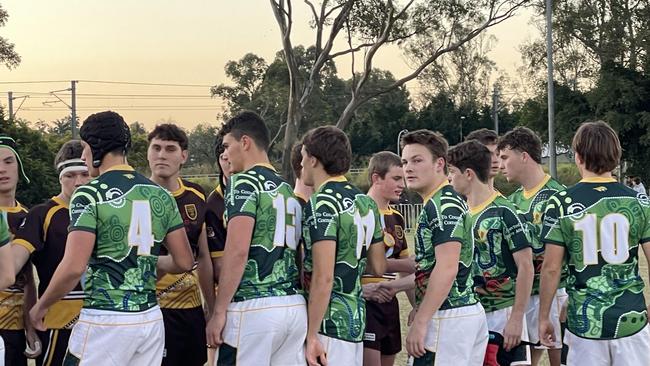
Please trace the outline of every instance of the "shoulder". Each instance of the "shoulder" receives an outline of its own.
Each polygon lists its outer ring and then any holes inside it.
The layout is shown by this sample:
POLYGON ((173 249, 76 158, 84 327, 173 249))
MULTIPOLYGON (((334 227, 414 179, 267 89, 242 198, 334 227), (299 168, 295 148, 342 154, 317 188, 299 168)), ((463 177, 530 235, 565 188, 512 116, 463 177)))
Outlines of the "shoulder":
POLYGON ((205 201, 206 200, 206 196, 204 191, 202 187, 199 185, 195 183, 182 179, 182 183, 185 187, 187 191, 191 192, 192 194, 205 201))

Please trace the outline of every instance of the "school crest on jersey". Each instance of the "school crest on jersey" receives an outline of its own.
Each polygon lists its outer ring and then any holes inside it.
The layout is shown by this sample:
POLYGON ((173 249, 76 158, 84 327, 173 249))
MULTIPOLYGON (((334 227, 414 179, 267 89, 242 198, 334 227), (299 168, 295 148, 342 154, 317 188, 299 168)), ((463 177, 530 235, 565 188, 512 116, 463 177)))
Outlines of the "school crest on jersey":
POLYGON ((394 228, 395 236, 396 236, 398 240, 402 240, 404 237, 403 227, 400 225, 395 225, 394 228))
POLYGON ((188 218, 193 221, 197 219, 198 215, 197 209, 195 204, 187 204, 185 205, 184 206, 185 212, 188 218))

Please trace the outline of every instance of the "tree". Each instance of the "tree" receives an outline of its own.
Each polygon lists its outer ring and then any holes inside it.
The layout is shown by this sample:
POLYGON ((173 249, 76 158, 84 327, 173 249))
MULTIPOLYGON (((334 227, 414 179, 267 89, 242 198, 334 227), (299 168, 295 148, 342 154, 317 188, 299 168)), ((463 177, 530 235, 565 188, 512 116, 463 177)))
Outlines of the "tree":
POLYGON ((218 127, 208 124, 199 124, 188 134, 189 142, 189 159, 188 166, 207 166, 211 167, 213 172, 216 166, 215 145, 215 141, 218 131, 218 127))
MULTIPOLYGON (((9 70, 18 66, 21 60, 20 56, 17 53, 14 48, 14 44, 9 42, 6 38, 0 37, 0 64, 4 64, 9 70)), ((0 6, 0 27, 5 25, 9 16, 8 12, 0 6)))
POLYGON ((303 122, 304 112, 311 94, 320 84, 322 71, 326 63, 344 56, 349 57, 353 78, 350 88, 350 96, 336 123, 338 127, 345 129, 360 106, 380 95, 395 89, 416 78, 425 69, 443 55, 456 50, 488 28, 507 20, 528 0, 487 0, 469 1, 447 0, 436 1, 412 0, 405 3, 401 2, 370 0, 342 0, 330 1, 324 0, 317 4, 309 0, 304 0, 311 12, 310 22, 315 32, 315 51, 307 77, 303 78, 293 51, 294 49, 291 38, 294 20, 292 0, 271 0, 270 4, 280 29, 284 54, 289 73, 290 86, 288 96, 287 116, 282 158, 282 171, 288 174, 290 170, 289 161, 290 151, 303 122), (394 83, 377 90, 370 90, 367 85, 373 70, 374 57, 380 49, 394 44, 415 61, 412 71, 396 79, 394 83), (363 55, 360 72, 356 71, 356 55, 360 51, 363 55), (333 50, 336 41, 347 43, 343 50, 333 50))

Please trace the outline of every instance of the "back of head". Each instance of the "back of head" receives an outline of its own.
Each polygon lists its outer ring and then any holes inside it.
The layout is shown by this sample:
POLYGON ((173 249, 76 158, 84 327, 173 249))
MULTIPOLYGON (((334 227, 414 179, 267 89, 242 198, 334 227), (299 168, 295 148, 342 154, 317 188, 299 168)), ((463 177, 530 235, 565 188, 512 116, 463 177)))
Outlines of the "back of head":
POLYGON ((189 142, 187 135, 181 128, 174 124, 160 124, 155 127, 154 130, 149 133, 148 138, 149 143, 155 138, 162 140, 169 141, 174 141, 178 143, 182 150, 187 150, 189 142))
POLYGON ((447 160, 447 151, 449 147, 447 140, 438 132, 423 129, 410 132, 402 136, 400 143, 401 150, 408 145, 415 144, 419 144, 426 147, 432 155, 434 159, 441 158, 447 160))
POLYGON ((484 145, 493 145, 497 144, 498 140, 498 136, 496 131, 485 128, 481 128, 472 132, 466 136, 465 141, 475 140, 484 145))
POLYGON ((578 129, 573 139, 572 148, 579 156, 586 169, 591 172, 597 174, 601 174, 613 171, 618 165, 620 161, 622 150, 619 139, 615 131, 606 123, 602 121, 597 121, 593 122, 584 122, 578 129))
POLYGON ((526 152, 536 163, 541 164, 542 160, 541 156, 542 152, 542 146, 540 138, 531 130, 526 127, 517 127, 505 134, 499 141, 498 150, 502 150, 508 148, 512 150, 515 150, 521 153, 526 152))
POLYGON ((331 176, 338 175, 342 175, 348 172, 351 164, 351 148, 349 140, 345 133, 339 129, 333 126, 321 126, 313 129, 307 132, 303 139, 303 145, 307 153, 311 156, 315 157, 323 166, 326 173, 331 176))
POLYGON ((389 151, 382 151, 374 154, 371 158, 369 162, 368 169, 368 181, 372 186, 372 176, 376 173, 380 178, 384 179, 386 175, 392 167, 396 166, 398 167, 402 167, 402 162, 400 157, 394 153, 389 151))
POLYGON ((297 142, 293 147, 291 151, 291 164, 294 175, 297 179, 301 179, 302 167, 301 163, 302 159, 302 149, 303 145, 302 142, 297 142))
POLYGON ((463 172, 467 169, 473 170, 478 178, 483 183, 487 183, 488 181, 491 164, 491 154, 487 147, 476 140, 471 140, 458 144, 450 149, 448 155, 448 163, 463 172))
POLYGON ((90 115, 84 122, 80 130, 80 138, 90 146, 93 156, 92 166, 96 168, 100 166, 103 158, 107 153, 116 152, 126 155, 131 146, 131 136, 129 127, 120 115, 112 111, 105 111, 90 115))
POLYGON ((257 114, 251 111, 242 111, 227 121, 222 127, 219 133, 222 137, 228 134, 230 134, 238 141, 245 135, 251 138, 255 143, 259 149, 266 151, 268 150, 270 143, 269 131, 263 119, 257 114))

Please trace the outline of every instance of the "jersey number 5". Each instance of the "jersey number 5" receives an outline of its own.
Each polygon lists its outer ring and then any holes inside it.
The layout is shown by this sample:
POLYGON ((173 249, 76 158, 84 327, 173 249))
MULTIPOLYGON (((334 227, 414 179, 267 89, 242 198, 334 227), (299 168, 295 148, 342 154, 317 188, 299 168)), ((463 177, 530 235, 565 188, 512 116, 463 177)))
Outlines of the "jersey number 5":
POLYGON ((354 214, 354 223, 357 227, 357 238, 356 255, 357 259, 361 258, 362 251, 364 244, 367 249, 371 243, 372 239, 375 229, 375 220, 374 213, 371 209, 363 218, 357 209, 354 214))
POLYGON ((286 242, 286 246, 291 249, 296 250, 301 233, 301 229, 302 209, 300 204, 295 198, 291 197, 285 199, 282 195, 278 195, 273 201, 273 206, 276 210, 276 214, 274 238, 274 246, 284 247, 286 242), (286 222, 286 217, 287 213, 291 216, 289 225, 286 222))
POLYGON ((152 231, 152 225, 150 205, 149 201, 133 201, 132 206, 132 211, 128 235, 128 242, 129 246, 138 248, 137 255, 151 255, 151 250, 154 245, 154 239, 152 231))
POLYGON ((625 262, 629 256, 629 223, 628 218, 621 214, 616 213, 605 215, 598 226, 597 214, 588 214, 582 219, 576 222, 574 225, 575 230, 583 232, 583 263, 586 265, 598 264, 598 252, 600 248, 602 258, 608 263, 613 264, 620 264, 625 262))

